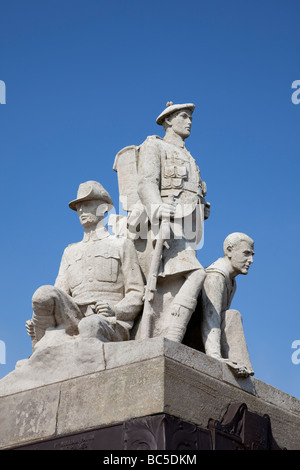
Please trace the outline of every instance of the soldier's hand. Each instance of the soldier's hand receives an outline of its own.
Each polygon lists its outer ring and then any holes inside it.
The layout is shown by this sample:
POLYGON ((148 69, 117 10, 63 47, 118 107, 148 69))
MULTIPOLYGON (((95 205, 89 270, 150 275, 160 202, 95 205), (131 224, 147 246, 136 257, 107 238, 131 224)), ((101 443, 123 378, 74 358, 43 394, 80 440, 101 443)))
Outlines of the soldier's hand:
POLYGON ((94 309, 97 314, 100 314, 104 316, 114 316, 115 314, 114 310, 111 307, 107 302, 102 301, 98 301, 95 305, 94 309))
POLYGON ((27 333, 30 337, 34 337, 35 336, 33 323, 32 319, 28 320, 27 320, 25 324, 27 333))
POLYGON ((169 219, 174 218, 175 213, 176 209, 176 203, 174 202, 170 203, 162 203, 159 208, 158 213, 159 218, 162 219, 164 218, 169 219))

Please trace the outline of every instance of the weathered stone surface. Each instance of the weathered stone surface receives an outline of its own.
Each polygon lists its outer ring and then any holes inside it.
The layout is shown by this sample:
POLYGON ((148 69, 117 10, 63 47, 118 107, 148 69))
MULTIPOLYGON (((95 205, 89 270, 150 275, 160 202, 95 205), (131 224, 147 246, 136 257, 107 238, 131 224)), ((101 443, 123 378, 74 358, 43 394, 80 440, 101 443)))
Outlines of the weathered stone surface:
POLYGON ((121 423, 129 419, 163 413, 167 413, 171 415, 206 428, 210 419, 220 420, 230 403, 245 403, 249 410, 262 415, 266 414, 270 416, 273 434, 279 446, 289 449, 300 449, 299 429, 300 425, 300 401, 273 387, 251 377, 244 379, 236 379, 226 364, 183 345, 160 337, 142 341, 132 341, 121 343, 104 343, 103 369, 83 376, 65 379, 57 383, 0 397, 0 436, 1 448, 7 448, 48 438, 60 437, 117 423, 121 423), (110 358, 106 363, 105 357, 110 358))
POLYGON ((143 416, 149 414, 156 414, 164 408, 164 365, 163 356, 146 361, 137 362, 114 369, 76 379, 72 382, 68 381, 62 384, 60 406, 57 425, 57 433, 63 434, 94 427, 117 423, 138 416, 143 416))
POLYGON ((185 364, 192 368, 202 371, 219 379, 223 379, 223 364, 193 349, 166 339, 159 337, 155 339, 138 340, 119 343, 104 343, 104 356, 107 369, 118 367, 124 365, 151 359, 152 358, 163 356, 171 358, 182 364, 185 364))
POLYGON ((0 397, 6 395, 58 382, 104 369, 105 368, 103 350, 103 343, 97 338, 67 335, 63 327, 59 328, 49 328, 40 341, 36 344, 34 352, 28 359, 24 359, 18 362, 14 370, 0 381, 0 397))
POLYGON ((56 434, 56 429, 57 413, 59 405, 60 389, 60 384, 54 384, 24 392, 10 395, 0 398, 0 415, 1 419, 0 436, 1 448, 4 448, 28 442, 54 437, 56 434))

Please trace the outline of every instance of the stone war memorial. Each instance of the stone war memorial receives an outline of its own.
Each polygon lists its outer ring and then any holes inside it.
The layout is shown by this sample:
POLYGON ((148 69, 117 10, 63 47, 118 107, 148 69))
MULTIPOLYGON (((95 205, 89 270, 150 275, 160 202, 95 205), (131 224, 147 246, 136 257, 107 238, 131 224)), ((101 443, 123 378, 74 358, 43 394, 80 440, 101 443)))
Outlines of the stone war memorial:
POLYGON ((143 143, 122 148, 115 157, 113 167, 117 174, 122 214, 109 214, 114 204, 102 181, 83 181, 70 197, 69 208, 77 214, 83 231, 83 239, 65 247, 54 285, 41 285, 32 295, 32 317, 27 320, 24 334, 30 335, 33 354, 18 361, 14 370, 0 380, 1 449, 26 450, 162 450, 166 451, 233 450, 300 450, 300 401, 293 397, 255 378, 242 321, 242 312, 231 308, 238 276, 247 274, 254 260, 254 241, 248 233, 230 232, 223 242, 223 257, 211 260, 210 266, 202 266, 198 248, 202 238, 204 223, 211 215, 206 185, 195 160, 186 148, 185 141, 191 133, 192 117, 195 107, 192 103, 174 104, 169 101, 155 122, 164 129, 164 137, 148 136, 143 143), (108 227, 103 223, 109 215, 108 227))

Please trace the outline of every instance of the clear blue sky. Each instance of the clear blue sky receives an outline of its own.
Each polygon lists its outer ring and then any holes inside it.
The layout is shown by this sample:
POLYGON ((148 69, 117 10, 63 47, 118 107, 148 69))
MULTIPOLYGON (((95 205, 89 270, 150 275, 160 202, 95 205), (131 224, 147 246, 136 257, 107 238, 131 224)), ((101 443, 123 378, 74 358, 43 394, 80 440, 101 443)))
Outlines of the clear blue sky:
POLYGON ((300 79, 300 4, 298 0, 190 0, 184 1, 84 0, 2 0, 0 4, 0 79, 6 83, 6 105, 0 105, 1 190, 2 209, 0 286, 1 292, 0 339, 6 343, 6 364, 0 364, 0 378, 15 368, 16 361, 30 356, 31 344, 25 330, 25 321, 32 316, 31 298, 37 286, 54 283, 64 246, 82 239, 82 230, 75 213, 68 208, 68 202, 75 197, 79 183, 91 179, 100 181, 107 188, 118 208, 117 176, 112 167, 115 155, 124 146, 141 143, 149 134, 164 135, 154 120, 168 102, 192 102, 196 104, 191 135, 186 145, 196 159, 208 188, 208 199, 212 204, 211 215, 205 226, 205 243, 198 256, 205 267, 221 255, 223 240, 231 231, 245 232, 255 240, 255 260, 248 275, 237 279, 238 288, 232 307, 241 310, 249 350, 257 378, 300 399, 300 366, 292 363, 292 342, 300 339, 300 298, 299 149, 300 106, 292 103, 292 81, 300 79))

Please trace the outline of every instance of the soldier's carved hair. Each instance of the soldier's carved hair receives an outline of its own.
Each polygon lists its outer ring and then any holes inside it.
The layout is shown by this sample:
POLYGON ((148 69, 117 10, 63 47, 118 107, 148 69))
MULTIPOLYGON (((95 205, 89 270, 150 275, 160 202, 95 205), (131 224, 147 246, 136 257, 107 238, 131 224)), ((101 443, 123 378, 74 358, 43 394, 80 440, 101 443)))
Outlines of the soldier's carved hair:
POLYGON ((178 111, 173 111, 175 112, 167 116, 166 117, 162 122, 162 125, 165 131, 168 130, 166 129, 172 126, 167 122, 165 121, 170 120, 172 120, 174 116, 175 117, 178 113, 179 115, 180 110, 178 111))
POLYGON ((247 235, 243 233, 238 232, 234 232, 234 233, 229 234, 224 241, 223 245, 223 249, 224 255, 227 254, 228 247, 232 248, 239 244, 240 242, 245 241, 252 245, 254 245, 254 241, 247 235))

